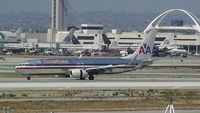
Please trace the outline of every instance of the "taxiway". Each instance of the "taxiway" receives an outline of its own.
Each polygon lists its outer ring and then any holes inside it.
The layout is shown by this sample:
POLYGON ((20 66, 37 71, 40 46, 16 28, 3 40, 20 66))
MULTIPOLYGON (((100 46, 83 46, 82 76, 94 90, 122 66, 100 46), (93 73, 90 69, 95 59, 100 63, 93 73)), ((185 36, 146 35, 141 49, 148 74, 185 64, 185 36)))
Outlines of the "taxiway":
POLYGON ((176 80, 172 81, 168 80, 133 80, 135 79, 129 80, 96 80, 92 81, 86 80, 80 80, 62 79, 58 78, 47 79, 33 78, 32 80, 28 81, 26 79, 22 78, 17 78, 19 79, 1 79, 0 82, 0 90, 47 90, 53 89, 51 90, 58 89, 100 89, 98 90, 106 89, 200 89, 200 83, 199 81, 191 80, 176 80))

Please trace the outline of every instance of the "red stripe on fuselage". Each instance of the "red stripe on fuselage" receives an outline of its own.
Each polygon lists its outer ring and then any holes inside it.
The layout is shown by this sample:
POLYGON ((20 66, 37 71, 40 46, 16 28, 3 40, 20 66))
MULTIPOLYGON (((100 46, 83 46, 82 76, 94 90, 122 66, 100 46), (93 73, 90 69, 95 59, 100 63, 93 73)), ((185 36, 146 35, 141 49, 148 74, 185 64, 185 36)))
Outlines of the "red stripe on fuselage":
MULTIPOLYGON (((18 67, 14 68, 17 70, 26 69, 78 69, 76 68, 81 69, 92 68, 96 68, 92 66, 88 67, 90 66, 86 67, 87 66, 83 67, 85 66, 80 67, 82 66, 78 67, 77 66, 75 67, 40 67, 34 66, 36 67, 31 66, 33 67, 28 66, 26 67, 18 67)), ((135 66, 121 66, 119 67, 114 67, 117 68, 135 68, 135 66)), ((98 68, 98 67, 97 66, 97 68, 98 68)))

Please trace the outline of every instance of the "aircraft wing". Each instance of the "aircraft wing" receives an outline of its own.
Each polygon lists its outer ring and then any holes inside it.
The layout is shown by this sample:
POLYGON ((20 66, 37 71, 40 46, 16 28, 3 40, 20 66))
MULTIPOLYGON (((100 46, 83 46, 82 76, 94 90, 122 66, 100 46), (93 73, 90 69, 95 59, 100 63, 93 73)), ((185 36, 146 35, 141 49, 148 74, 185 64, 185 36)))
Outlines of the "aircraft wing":
POLYGON ((86 72, 94 74, 98 74, 106 72, 112 72, 112 69, 116 68, 120 68, 127 67, 134 68, 137 66, 133 65, 110 65, 106 66, 102 66, 89 68, 86 69, 86 72))
POLYGON ((90 73, 93 74, 99 74, 107 72, 112 72, 112 69, 117 68, 131 68, 131 70, 134 70, 139 69, 143 67, 145 67, 152 64, 154 60, 148 59, 150 60, 139 62, 136 64, 135 65, 131 64, 127 65, 128 64, 120 65, 109 65, 105 66, 93 67, 85 69, 87 73, 88 71, 89 75, 90 73))

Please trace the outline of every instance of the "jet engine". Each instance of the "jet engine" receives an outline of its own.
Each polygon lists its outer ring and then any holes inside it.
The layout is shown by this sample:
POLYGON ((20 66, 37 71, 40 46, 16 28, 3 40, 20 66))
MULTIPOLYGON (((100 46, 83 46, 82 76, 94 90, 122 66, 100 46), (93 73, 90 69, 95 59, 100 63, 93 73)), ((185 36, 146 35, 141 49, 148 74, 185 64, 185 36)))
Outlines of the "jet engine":
POLYGON ((85 78, 89 76, 87 72, 85 70, 77 69, 73 69, 69 71, 69 73, 70 77, 75 78, 85 79, 85 78))

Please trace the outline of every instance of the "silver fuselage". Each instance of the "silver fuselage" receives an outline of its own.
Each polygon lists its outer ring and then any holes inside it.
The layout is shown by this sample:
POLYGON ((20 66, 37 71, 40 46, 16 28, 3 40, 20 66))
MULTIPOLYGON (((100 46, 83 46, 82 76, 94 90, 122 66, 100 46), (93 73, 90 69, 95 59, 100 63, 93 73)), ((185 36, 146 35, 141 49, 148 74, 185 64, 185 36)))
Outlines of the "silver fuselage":
POLYGON ((15 71, 24 75, 46 75, 67 74, 69 73, 69 70, 74 69, 82 69, 84 70, 90 68, 96 68, 104 66, 114 66, 114 68, 110 69, 108 69, 102 73, 112 74, 115 73, 120 73, 125 72, 132 71, 138 68, 144 67, 149 65, 152 64, 152 61, 149 61, 145 63, 140 61, 141 60, 134 60, 119 58, 76 58, 55 58, 53 59, 44 59, 30 60, 23 63, 15 67, 15 71))

